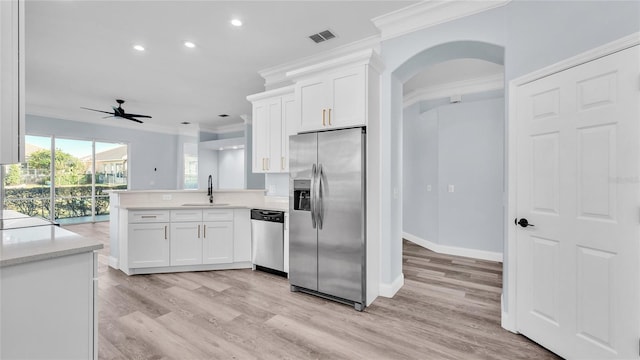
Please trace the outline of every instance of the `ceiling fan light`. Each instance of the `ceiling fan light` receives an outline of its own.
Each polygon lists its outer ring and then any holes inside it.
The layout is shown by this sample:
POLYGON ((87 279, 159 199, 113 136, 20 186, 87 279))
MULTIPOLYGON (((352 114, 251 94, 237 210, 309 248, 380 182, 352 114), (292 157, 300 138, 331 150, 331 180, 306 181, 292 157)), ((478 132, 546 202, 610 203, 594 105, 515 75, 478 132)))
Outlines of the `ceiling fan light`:
POLYGON ((184 44, 185 47, 190 48, 195 48, 196 46, 193 42, 187 41, 185 41, 184 44))
POLYGON ((242 24, 243 24, 241 20, 237 19, 232 19, 230 22, 233 26, 238 27, 242 26, 242 24))
POLYGON ((133 46, 133 50, 134 49, 138 51, 142 51, 141 52, 145 50, 145 48, 141 45, 137 44, 133 46))

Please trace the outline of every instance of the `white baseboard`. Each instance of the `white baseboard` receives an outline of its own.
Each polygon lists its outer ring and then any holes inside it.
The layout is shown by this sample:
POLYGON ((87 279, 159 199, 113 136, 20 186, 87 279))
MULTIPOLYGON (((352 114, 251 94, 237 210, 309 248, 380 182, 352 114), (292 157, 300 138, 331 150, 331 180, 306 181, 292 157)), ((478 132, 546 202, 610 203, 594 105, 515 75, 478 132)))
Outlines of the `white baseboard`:
POLYGON ((118 258, 111 256, 109 256, 109 258, 108 263, 110 267, 115 269, 119 269, 119 262, 118 258))
POLYGON ((404 275, 401 273, 391 284, 385 283, 380 283, 379 288, 379 295, 384 297, 391 298, 397 293, 404 284, 404 275))
POLYGON ((403 238, 435 252, 449 255, 460 256, 483 260, 502 262, 503 260, 503 253, 494 252, 450 246, 437 244, 409 233, 403 232, 403 238))

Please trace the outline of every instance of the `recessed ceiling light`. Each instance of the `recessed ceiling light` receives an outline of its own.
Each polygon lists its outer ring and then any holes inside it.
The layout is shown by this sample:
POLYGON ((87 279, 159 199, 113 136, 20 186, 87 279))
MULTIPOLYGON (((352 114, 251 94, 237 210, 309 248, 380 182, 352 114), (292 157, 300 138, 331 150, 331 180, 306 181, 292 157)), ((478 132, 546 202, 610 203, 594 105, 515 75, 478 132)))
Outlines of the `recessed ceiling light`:
POLYGON ((185 41, 184 44, 185 47, 191 48, 195 48, 196 46, 193 42, 187 41, 185 41))
POLYGON ((233 149, 238 149, 238 146, 233 146, 233 149))
POLYGON ((144 51, 145 49, 142 45, 136 44, 138 45, 134 45, 133 48, 138 51, 144 51))
POLYGON ((232 19, 230 23, 234 26, 238 27, 242 26, 242 21, 238 19, 232 19))
POLYGON ((221 151, 225 149, 222 147, 219 148, 220 152, 221 151))

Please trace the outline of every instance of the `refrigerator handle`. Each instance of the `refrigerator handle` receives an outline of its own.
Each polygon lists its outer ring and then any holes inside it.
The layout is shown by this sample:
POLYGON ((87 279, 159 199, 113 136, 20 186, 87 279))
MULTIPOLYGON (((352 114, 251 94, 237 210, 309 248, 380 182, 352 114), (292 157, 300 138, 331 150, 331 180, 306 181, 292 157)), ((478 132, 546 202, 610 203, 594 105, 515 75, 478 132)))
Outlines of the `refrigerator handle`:
POLYGON ((323 199, 323 168, 322 164, 319 164, 318 169, 318 175, 317 194, 318 196, 316 201, 318 205, 317 213, 317 217, 318 229, 322 230, 323 224, 323 216, 324 212, 323 199))
POLYGON ((312 226, 315 230, 316 226, 316 216, 315 212, 316 206, 316 198, 315 194, 316 180, 317 171, 315 163, 314 165, 313 163, 311 175, 310 194, 310 211, 312 223, 312 226))

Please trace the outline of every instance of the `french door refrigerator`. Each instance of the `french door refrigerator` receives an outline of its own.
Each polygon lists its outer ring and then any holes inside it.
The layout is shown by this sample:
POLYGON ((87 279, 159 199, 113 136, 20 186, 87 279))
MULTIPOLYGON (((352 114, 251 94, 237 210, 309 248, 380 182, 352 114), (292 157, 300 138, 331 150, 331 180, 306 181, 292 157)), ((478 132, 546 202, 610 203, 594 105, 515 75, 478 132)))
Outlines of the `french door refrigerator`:
POLYGON ((292 291, 301 291, 353 305, 356 310, 362 311, 366 304, 366 266, 365 157, 365 128, 352 128, 347 129, 292 135, 290 139, 290 172, 289 279, 292 291))

